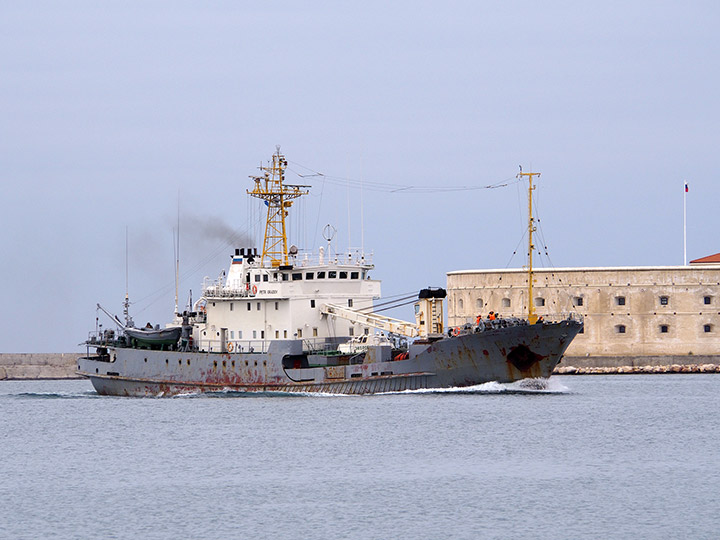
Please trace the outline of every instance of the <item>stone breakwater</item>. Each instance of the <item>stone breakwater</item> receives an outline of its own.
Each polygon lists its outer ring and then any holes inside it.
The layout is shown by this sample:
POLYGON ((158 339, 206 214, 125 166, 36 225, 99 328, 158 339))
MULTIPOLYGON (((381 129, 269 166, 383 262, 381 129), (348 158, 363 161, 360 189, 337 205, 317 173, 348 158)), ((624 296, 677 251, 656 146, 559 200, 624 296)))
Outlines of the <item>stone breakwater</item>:
POLYGON ((577 375, 600 374, 657 374, 680 373, 720 373, 720 365, 716 364, 674 364, 670 365, 651 365, 629 366, 600 366, 590 367, 560 366, 556 367, 553 373, 560 375, 577 375))
POLYGON ((2 353, 0 357, 0 380, 47 379, 70 379, 81 378, 74 372, 77 368, 77 358, 83 354, 77 353, 2 353))

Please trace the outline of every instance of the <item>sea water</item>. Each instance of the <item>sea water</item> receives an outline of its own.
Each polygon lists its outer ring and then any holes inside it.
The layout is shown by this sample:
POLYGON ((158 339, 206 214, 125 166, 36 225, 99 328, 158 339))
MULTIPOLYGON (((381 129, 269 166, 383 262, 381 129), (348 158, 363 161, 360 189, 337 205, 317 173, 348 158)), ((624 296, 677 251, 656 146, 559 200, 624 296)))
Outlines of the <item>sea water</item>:
POLYGON ((485 385, 457 391, 423 391, 371 396, 277 396, 224 393, 155 399, 105 397, 96 395, 88 381, 0 381, 0 538, 172 538, 375 539, 512 538, 516 539, 599 538, 720 538, 720 375, 555 376, 546 384, 485 385))

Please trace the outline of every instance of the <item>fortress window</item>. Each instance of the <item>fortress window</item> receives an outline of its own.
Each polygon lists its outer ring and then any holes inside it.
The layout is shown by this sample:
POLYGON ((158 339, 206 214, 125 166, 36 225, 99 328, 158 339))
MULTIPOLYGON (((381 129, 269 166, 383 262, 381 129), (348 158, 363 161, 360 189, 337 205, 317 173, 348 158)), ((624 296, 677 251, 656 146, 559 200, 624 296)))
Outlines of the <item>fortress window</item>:
POLYGON ((353 307, 353 299, 348 299, 348 307, 353 307))
POLYGON ((502 301, 502 306, 506 308, 510 307, 511 305, 511 300, 508 298, 503 298, 502 301))
POLYGON ((484 304, 483 300, 481 298, 477 298, 479 299, 476 299, 476 308, 480 309, 483 308, 484 304))
POLYGON ((616 305, 621 306, 627 305, 626 304, 626 298, 623 296, 618 296, 614 299, 616 299, 616 305))
POLYGON ((574 305, 580 307, 578 306, 583 306, 583 298, 581 297, 575 297, 574 300, 574 305))
POLYGON ((317 279, 324 279, 326 275, 327 274, 323 271, 319 271, 321 272, 317 272, 317 279))
POLYGON ((660 332, 663 333, 668 333, 669 329, 668 325, 660 325, 660 332))
POLYGON ((260 274, 255 274, 254 278, 255 282, 260 282, 261 278, 260 274))
POLYGON ((712 297, 710 296, 704 296, 704 297, 703 301, 705 305, 710 305, 712 302, 712 297))
POLYGON ((268 274, 264 274, 263 276, 263 280, 264 282, 268 282, 269 280, 269 276, 268 274))
POLYGON ((329 271, 328 274, 328 278, 331 279, 335 279, 337 276, 337 272, 335 271, 329 271))
POLYGON ((293 281, 298 280, 302 280, 302 273, 293 273, 292 275, 292 279, 293 281))
POLYGON ((342 279, 347 279, 348 273, 344 271, 341 271, 339 274, 339 278, 342 279))
POLYGON ((541 307, 545 306, 545 299, 541 297, 537 297, 536 299, 535 297, 535 305, 539 307, 541 307))
POLYGON ((710 324, 705 324, 703 328, 705 333, 709 333, 712 332, 712 325, 710 324))
POLYGON ((311 308, 315 308, 316 307, 315 302, 314 298, 313 300, 312 298, 310 301, 310 306, 311 308))
POLYGON ((616 328, 616 332, 620 334, 625 334, 626 332, 626 326, 624 325, 618 325, 614 328, 616 328))
POLYGON ((351 272, 350 277, 351 275, 351 279, 359 279, 359 272, 351 272))
POLYGON ((661 305, 665 306, 669 304, 669 297, 667 296, 660 296, 659 299, 660 305, 661 305))

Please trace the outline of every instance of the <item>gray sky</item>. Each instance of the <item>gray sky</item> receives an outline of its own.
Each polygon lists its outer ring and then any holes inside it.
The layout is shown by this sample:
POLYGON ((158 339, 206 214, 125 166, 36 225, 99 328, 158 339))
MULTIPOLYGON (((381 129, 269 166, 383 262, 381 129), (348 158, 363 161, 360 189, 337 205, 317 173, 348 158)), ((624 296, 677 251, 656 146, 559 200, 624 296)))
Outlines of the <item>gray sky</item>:
MULTIPOLYGON (((688 180, 688 258, 720 252, 717 172, 713 160, 720 125, 718 3, 709 1, 497 2, 323 2, 55 1, 0 2, 0 180, 2 187, 0 282, 4 293, 0 352, 72 352, 94 327, 97 301, 119 314, 125 290, 125 230, 129 238, 129 283, 136 323, 167 321, 174 305, 172 233, 180 197, 182 300, 190 287, 197 298, 204 275, 215 277, 229 262, 225 232, 252 233, 252 208, 244 194, 258 165, 280 144, 294 171, 306 173, 302 166, 330 175, 386 184, 422 186, 480 186, 514 178, 519 166, 542 172, 537 193, 542 232, 552 266, 669 265, 682 263, 682 181, 688 180)), ((340 247, 361 245, 361 206, 365 248, 372 251, 385 296, 445 283, 446 271, 524 265, 524 245, 511 257, 522 238, 526 208, 525 194, 517 184, 502 189, 441 193, 358 191, 318 177, 301 179, 291 172, 287 180, 313 184, 313 195, 295 209, 293 241, 301 247, 318 247, 320 230, 327 222, 337 226, 340 247)))

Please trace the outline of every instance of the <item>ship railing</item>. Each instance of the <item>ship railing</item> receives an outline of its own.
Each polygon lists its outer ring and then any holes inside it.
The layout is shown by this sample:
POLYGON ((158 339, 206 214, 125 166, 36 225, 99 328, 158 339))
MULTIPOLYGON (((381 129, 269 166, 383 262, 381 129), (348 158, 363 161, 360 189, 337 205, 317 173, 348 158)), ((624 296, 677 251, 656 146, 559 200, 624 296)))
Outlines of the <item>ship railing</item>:
POLYGON ((202 286, 203 292, 203 296, 207 298, 226 298, 249 297, 254 296, 251 290, 246 287, 242 288, 229 288, 224 286, 221 280, 213 280, 209 278, 205 278, 202 286))
POLYGON ((229 339, 224 346, 221 340, 203 340, 200 346, 201 350, 208 352, 219 353, 264 353, 268 350, 270 341, 261 339, 251 340, 243 340, 229 339))
POLYGON ((324 253, 321 258, 319 253, 302 251, 298 254, 291 257, 291 262, 294 267, 320 266, 341 265, 349 265, 361 267, 364 266, 373 266, 373 252, 366 253, 359 248, 350 248, 347 252, 341 253, 331 253, 333 254, 324 253))
MULTIPOLYGON (((501 314, 500 317, 491 320, 486 316, 481 319, 481 327, 486 329, 522 325, 528 324, 527 315, 519 316, 512 314, 506 316, 501 314)), ((554 323, 571 320, 583 323, 584 318, 582 314, 575 312, 559 312, 555 313, 538 313, 537 316, 541 322, 554 323)), ((478 326, 476 317, 454 317, 455 323, 450 325, 453 328, 461 328, 469 329, 478 326)))

